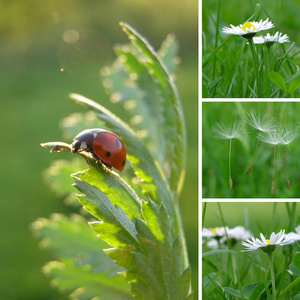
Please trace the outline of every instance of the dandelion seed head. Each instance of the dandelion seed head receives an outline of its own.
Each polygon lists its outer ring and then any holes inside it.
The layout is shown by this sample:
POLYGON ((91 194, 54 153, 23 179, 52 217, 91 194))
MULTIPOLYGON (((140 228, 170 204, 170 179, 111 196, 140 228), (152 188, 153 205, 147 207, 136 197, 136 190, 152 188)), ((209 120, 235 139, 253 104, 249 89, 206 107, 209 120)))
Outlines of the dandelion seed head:
POLYGON ((288 134, 281 130, 275 129, 275 130, 264 132, 259 132, 259 133, 258 137, 260 141, 270 145, 275 146, 283 143, 284 137, 288 134))
POLYGON ((239 122, 235 121, 231 126, 224 125, 223 123, 218 123, 217 122, 216 127, 213 128, 213 132, 216 138, 221 139, 241 139, 243 134, 242 130, 243 130, 244 125, 239 122))
POLYGON ((271 117, 270 114, 266 113, 257 112, 253 110, 248 113, 246 121, 250 126, 260 131, 261 132, 267 132, 275 130, 276 122, 275 118, 271 117))
POLYGON ((282 133, 282 137, 283 135, 282 142, 280 142, 284 145, 289 146, 289 144, 295 140, 300 134, 299 127, 294 127, 291 125, 285 125, 282 129, 281 127, 282 133))

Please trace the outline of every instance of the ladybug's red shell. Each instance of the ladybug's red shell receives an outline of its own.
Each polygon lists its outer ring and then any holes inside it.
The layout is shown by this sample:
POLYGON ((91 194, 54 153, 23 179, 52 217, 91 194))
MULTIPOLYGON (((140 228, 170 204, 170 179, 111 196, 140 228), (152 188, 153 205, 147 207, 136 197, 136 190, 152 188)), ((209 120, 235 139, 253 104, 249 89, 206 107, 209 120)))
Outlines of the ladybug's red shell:
POLYGON ((74 139, 72 146, 72 152, 75 153, 79 151, 83 151, 91 152, 95 158, 100 160, 110 167, 112 167, 121 172, 124 168, 126 160, 126 150, 124 145, 120 138, 115 134, 109 131, 101 129, 89 129, 91 130, 86 130, 78 134, 74 139))

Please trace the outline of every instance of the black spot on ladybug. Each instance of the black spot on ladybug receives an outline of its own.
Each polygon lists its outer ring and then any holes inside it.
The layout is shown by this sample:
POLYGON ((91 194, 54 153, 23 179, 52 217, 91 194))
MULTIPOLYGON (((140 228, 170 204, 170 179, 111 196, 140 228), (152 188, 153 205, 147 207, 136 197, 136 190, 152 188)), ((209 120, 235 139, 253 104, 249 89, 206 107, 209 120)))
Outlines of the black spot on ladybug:
POLYGON ((116 145, 118 149, 121 145, 120 141, 118 141, 120 140, 116 138, 116 145))
POLYGON ((125 159, 122 164, 122 167, 124 167, 125 163, 125 159))
POLYGON ((110 152, 106 152, 106 157, 110 157, 111 153, 110 152))

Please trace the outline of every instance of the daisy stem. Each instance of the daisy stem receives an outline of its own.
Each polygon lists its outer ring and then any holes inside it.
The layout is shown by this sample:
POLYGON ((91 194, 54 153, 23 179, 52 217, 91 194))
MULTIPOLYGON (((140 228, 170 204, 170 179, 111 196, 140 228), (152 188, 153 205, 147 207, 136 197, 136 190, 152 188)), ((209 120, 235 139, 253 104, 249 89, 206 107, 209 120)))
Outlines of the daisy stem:
POLYGON ((270 46, 266 46, 267 48, 268 62, 268 72, 270 72, 271 64, 271 57, 270 50, 270 46))
POLYGON ((274 186, 275 170, 275 161, 276 149, 276 145, 274 145, 274 152, 273 167, 273 172, 272 181, 271 196, 272 198, 274 191, 274 186))
POLYGON ((253 38, 248 38, 249 43, 253 59, 254 63, 255 72, 256 74, 256 78, 258 93, 258 97, 260 98, 262 97, 261 88, 261 83, 259 77, 258 67, 257 56, 255 50, 254 44, 253 42, 253 38))
POLYGON ((230 138, 229 153, 229 184, 230 190, 232 189, 232 185, 231 172, 231 138, 230 138))
POLYGON ((276 300, 276 293, 275 280, 275 276, 273 264, 273 260, 272 253, 270 253, 269 255, 268 253, 270 268, 271 272, 272 286, 272 299, 275 300, 276 300))
POLYGON ((271 65, 269 64, 271 63, 270 60, 270 47, 265 46, 267 54, 267 58, 265 60, 266 64, 265 69, 265 75, 266 91, 266 96, 269 97, 270 95, 270 81, 268 75, 269 74, 271 65))

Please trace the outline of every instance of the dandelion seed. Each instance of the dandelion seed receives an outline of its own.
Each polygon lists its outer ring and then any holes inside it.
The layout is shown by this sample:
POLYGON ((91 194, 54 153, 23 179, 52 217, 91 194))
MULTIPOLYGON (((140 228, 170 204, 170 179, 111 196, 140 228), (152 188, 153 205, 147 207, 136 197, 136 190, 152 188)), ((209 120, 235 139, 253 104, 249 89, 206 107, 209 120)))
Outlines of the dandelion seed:
POLYGON ((233 182, 231 176, 231 140, 234 139, 241 139, 242 135, 243 125, 238 122, 236 120, 232 126, 227 126, 223 124, 219 123, 218 122, 216 126, 213 130, 215 137, 220 139, 225 140, 229 139, 229 187, 231 191, 233 184, 233 182))
POLYGON ((299 127, 294 127, 290 125, 286 125, 288 126, 285 126, 281 129, 282 131, 283 138, 281 143, 286 146, 286 181, 287 189, 291 188, 290 187, 290 182, 288 177, 287 162, 287 155, 289 147, 289 144, 293 142, 300 134, 299 127))
POLYGON ((267 113, 263 113, 252 110, 247 114, 247 118, 246 120, 249 125, 254 128, 260 131, 261 132, 265 132, 274 131, 276 127, 276 119, 271 116, 271 115, 267 113))
POLYGON ((260 132, 259 135, 259 140, 274 147, 273 169, 272 184, 270 196, 272 197, 274 193, 275 179, 275 172, 276 150, 276 146, 282 144, 283 141, 287 133, 282 130, 271 130, 273 131, 264 132, 260 132))
POLYGON ((275 26, 269 19, 264 20, 266 21, 260 20, 259 22, 253 21, 250 22, 248 21, 243 24, 241 24, 238 26, 234 26, 230 23, 231 28, 227 27, 224 26, 222 30, 223 30, 224 33, 234 35, 239 35, 245 38, 251 38, 255 36, 257 32, 261 32, 260 31, 269 29, 275 26))
MULTIPOLYGON (((270 131, 275 130, 275 124, 276 120, 267 113, 261 113, 253 110, 248 113, 246 121, 250 126, 256 129, 260 132, 266 132, 270 131)), ((247 175, 249 174, 252 169, 254 163, 259 142, 259 137, 257 140, 256 147, 252 163, 251 164, 247 171, 247 175)))

